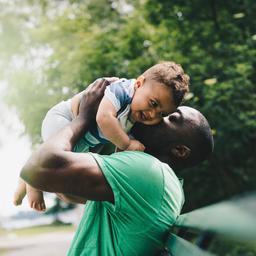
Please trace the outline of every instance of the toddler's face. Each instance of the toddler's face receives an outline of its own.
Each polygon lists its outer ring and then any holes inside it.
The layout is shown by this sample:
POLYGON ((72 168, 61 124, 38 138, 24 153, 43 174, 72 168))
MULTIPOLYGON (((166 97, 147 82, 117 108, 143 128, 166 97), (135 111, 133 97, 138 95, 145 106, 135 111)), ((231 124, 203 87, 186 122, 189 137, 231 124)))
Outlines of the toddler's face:
POLYGON ((130 116, 133 121, 142 123, 147 125, 151 125, 159 123, 163 117, 174 111, 175 111, 176 107, 173 101, 173 96, 171 90, 165 85, 155 81, 151 80, 145 81, 145 78, 142 76, 136 80, 135 91, 131 105, 131 112, 130 116))

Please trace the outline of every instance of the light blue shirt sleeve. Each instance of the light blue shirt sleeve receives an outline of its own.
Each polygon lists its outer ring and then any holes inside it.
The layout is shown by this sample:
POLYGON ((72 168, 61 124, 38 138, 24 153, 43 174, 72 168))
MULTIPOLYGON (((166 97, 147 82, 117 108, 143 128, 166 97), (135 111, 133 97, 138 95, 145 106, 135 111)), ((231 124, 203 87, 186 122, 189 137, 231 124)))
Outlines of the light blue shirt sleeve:
POLYGON ((131 103, 134 91, 133 84, 134 81, 133 80, 121 79, 117 81, 113 83, 112 83, 108 86, 107 87, 105 91, 105 97, 107 97, 113 105, 115 108, 117 112, 122 108, 127 105, 131 103))

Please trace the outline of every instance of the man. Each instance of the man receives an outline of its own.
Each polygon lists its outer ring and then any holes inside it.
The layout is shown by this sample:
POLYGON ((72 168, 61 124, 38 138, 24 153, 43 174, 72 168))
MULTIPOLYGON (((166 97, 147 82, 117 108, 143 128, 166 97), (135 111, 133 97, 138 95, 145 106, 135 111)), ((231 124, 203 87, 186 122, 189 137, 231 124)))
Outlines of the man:
POLYGON ((74 153, 70 151, 80 136, 86 132, 95 119, 96 110, 107 84, 106 80, 96 81, 90 91, 84 97, 81 103, 78 116, 74 121, 43 144, 30 158, 22 170, 21 177, 28 183, 38 189, 50 192, 60 193, 62 198, 80 202, 88 200, 85 212, 74 238, 68 254, 73 255, 155 255, 162 249, 164 237, 180 213, 184 200, 182 186, 170 166, 177 170, 197 164, 208 157, 213 149, 213 141, 209 125, 201 113, 194 109, 187 107, 182 107, 167 117, 159 124, 154 126, 136 125, 132 131, 134 136, 145 145, 145 152, 130 151, 115 153, 109 156, 102 156, 90 153, 74 153))

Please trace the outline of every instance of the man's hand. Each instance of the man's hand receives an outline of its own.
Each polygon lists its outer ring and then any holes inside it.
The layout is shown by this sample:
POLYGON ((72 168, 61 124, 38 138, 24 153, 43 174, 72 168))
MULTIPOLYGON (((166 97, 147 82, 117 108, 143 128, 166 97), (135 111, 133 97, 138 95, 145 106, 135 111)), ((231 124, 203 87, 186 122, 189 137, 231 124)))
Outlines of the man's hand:
POLYGON ((103 97, 106 86, 115 81, 119 79, 115 77, 111 77, 113 78, 102 78, 98 79, 87 88, 84 92, 79 107, 79 112, 78 116, 85 118, 88 120, 95 122, 97 110, 100 103, 103 97))

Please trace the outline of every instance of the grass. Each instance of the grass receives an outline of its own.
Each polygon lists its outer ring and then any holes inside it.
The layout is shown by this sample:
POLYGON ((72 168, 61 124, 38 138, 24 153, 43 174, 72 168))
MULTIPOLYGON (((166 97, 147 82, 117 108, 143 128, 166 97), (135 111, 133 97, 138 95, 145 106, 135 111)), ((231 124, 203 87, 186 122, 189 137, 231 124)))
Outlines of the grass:
POLYGON ((29 236, 33 235, 49 233, 56 232, 73 232, 75 231, 75 227, 73 225, 53 224, 52 225, 34 226, 36 227, 24 228, 20 229, 6 230, 0 228, 0 238, 4 236, 13 235, 21 237, 22 236, 29 236))
POLYGON ((8 249, 4 248, 0 248, 0 255, 4 255, 4 253, 8 252, 8 249))
MULTIPOLYGON (((59 232, 64 233, 74 233, 75 229, 76 228, 72 225, 68 225, 57 223, 49 225, 38 226, 27 228, 8 230, 6 230, 0 227, 0 239, 4 241, 5 241, 6 237, 12 237, 12 235, 15 239, 24 238, 28 237, 28 238, 39 235, 44 234, 51 233, 55 233, 59 232)), ((5 246, 4 248, 0 248, 0 256, 5 255, 13 249, 5 246)))

